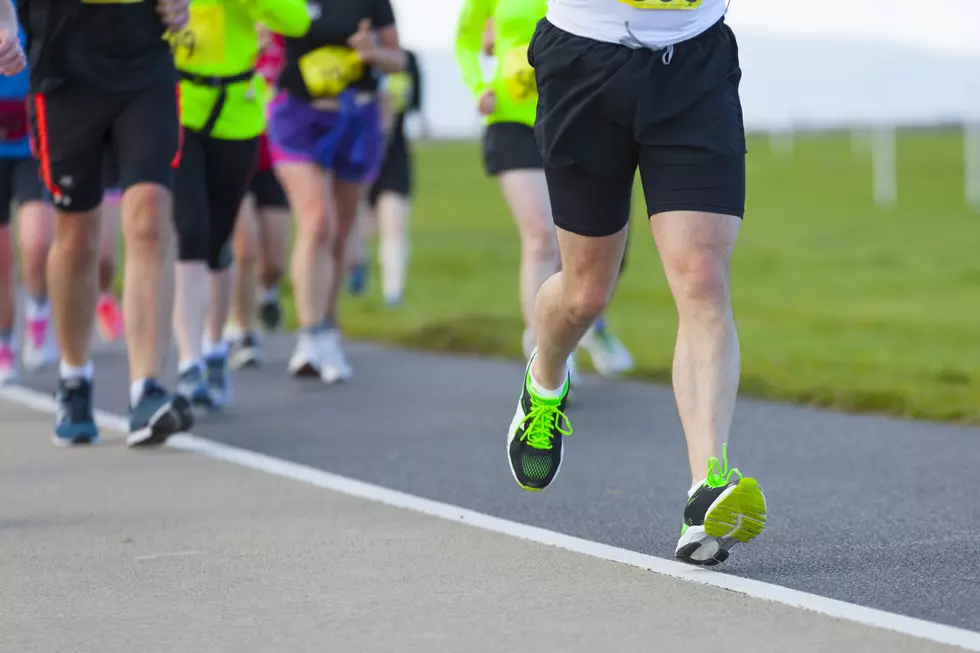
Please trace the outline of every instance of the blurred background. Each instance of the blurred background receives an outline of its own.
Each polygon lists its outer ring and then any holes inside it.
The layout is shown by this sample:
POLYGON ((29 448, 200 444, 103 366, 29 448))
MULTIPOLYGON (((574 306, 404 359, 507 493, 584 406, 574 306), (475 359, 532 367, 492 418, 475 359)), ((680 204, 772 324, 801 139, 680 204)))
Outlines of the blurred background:
MULTIPOLYGON (((734 263, 734 293, 743 349, 743 394, 850 410, 980 423, 980 37, 980 3, 976 0, 826 0, 806 4, 776 0, 733 0, 728 19, 740 40, 745 118, 749 131, 748 208, 734 263)), ((520 356, 521 321, 516 299, 519 237, 494 182, 483 175, 478 139, 482 127, 473 99, 462 84, 452 49, 460 0, 394 0, 403 43, 419 54, 424 77, 424 112, 430 136, 416 145, 418 192, 412 223, 413 247, 406 302, 394 313, 383 305, 376 285, 365 297, 346 299, 343 322, 350 335, 433 349, 520 356)), ((636 355, 639 377, 668 380, 676 320, 641 204, 636 204, 629 266, 612 306, 610 324, 636 355)))

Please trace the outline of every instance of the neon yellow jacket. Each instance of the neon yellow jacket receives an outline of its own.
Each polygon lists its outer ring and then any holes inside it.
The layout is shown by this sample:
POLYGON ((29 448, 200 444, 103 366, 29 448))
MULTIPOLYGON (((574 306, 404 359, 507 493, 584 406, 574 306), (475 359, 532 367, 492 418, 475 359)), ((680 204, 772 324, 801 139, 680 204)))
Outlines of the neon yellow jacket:
POLYGON ((533 125, 536 111, 537 93, 532 70, 527 61, 527 49, 538 21, 546 15, 548 0, 464 0, 458 24, 455 51, 464 81, 477 99, 488 89, 494 89, 496 97, 496 111, 488 117, 488 122, 514 122, 533 125), (480 63, 483 35, 488 20, 493 20, 496 65, 493 79, 488 83, 484 78, 480 63))
MULTIPOLYGON (((271 31, 290 37, 301 37, 308 31, 311 22, 306 0, 192 0, 190 7, 191 16, 187 28, 173 38, 171 42, 178 70, 207 77, 228 77, 245 73, 254 69, 260 48, 256 24, 261 23, 271 31)), ((260 75, 254 74, 250 80, 231 84, 227 88, 227 97, 222 111, 211 133, 214 138, 230 140, 244 140, 256 137, 265 131, 265 107, 270 91, 260 75)), ((187 129, 200 130, 205 124, 220 93, 217 88, 182 80, 180 84, 181 96, 181 122, 187 129)))

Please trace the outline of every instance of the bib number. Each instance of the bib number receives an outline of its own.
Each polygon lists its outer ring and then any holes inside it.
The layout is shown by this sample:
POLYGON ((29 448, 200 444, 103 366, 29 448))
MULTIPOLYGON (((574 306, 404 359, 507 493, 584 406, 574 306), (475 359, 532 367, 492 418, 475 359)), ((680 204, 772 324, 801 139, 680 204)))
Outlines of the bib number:
POLYGON ((20 141, 28 136, 28 114, 26 100, 0 100, 0 142, 13 142, 20 141))
POLYGON ((299 57, 298 66, 305 85, 312 98, 335 97, 339 95, 353 82, 361 78, 364 71, 363 62, 355 51, 342 46, 325 46, 299 57))
POLYGON ((521 46, 510 49, 506 54, 503 63, 503 77, 508 94, 515 100, 523 101, 536 98, 537 91, 534 71, 527 59, 527 46, 521 46))
POLYGON ((702 4, 703 0, 617 0, 620 2, 642 10, 689 10, 699 8, 702 4))
POLYGON ((220 5, 197 5, 193 3, 190 6, 190 18, 186 28, 171 38, 171 45, 177 66, 181 68, 192 66, 216 66, 224 62, 226 9, 220 5))

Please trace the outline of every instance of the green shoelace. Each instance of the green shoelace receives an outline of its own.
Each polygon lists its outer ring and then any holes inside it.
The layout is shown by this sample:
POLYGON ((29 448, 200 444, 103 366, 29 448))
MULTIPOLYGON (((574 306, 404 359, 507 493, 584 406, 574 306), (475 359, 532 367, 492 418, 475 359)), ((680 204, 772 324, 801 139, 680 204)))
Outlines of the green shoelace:
POLYGON ((572 432, 570 421, 563 412, 553 405, 542 403, 537 403, 532 400, 532 407, 520 424, 527 425, 520 439, 533 448, 540 450, 551 450, 554 436, 556 431, 563 436, 570 436, 572 432))
POLYGON ((727 443, 722 446, 722 462, 715 457, 708 458, 708 473, 706 483, 709 487, 714 488, 724 487, 730 483, 732 476, 737 475, 740 480, 743 477, 737 468, 729 469, 727 457, 727 443))

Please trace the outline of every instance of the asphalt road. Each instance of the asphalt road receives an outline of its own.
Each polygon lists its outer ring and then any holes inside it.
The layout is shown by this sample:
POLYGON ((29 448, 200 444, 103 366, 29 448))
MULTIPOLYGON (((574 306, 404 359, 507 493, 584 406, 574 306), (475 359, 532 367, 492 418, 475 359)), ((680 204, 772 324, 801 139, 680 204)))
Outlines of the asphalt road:
MULTIPOLYGON (((347 385, 333 387, 287 379, 284 371, 290 344, 282 338, 270 342, 266 367, 236 374, 234 406, 225 414, 201 420, 194 431, 199 435, 394 489, 604 543, 671 558, 689 483, 683 439, 669 388, 587 378, 569 411, 575 428, 558 482, 544 494, 528 494, 514 484, 505 460, 505 434, 520 388, 522 367, 516 362, 428 355, 362 345, 349 348, 358 377, 347 385)), ((851 416, 752 401, 740 402, 729 455, 733 465, 760 480, 769 501, 769 527, 761 539, 734 552, 723 571, 904 615, 980 631, 980 504, 974 479, 980 458, 980 430, 862 416, 851 416)), ((124 412, 128 382, 124 356, 116 350, 97 353, 97 403, 102 409, 124 412)), ((52 391, 54 374, 24 379, 31 388, 52 391)))

